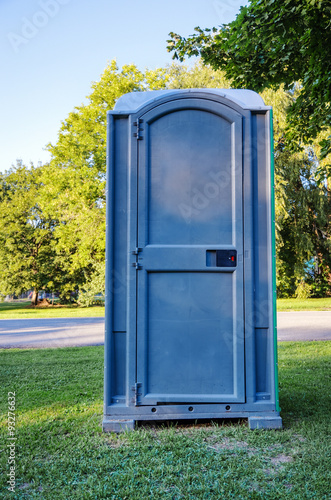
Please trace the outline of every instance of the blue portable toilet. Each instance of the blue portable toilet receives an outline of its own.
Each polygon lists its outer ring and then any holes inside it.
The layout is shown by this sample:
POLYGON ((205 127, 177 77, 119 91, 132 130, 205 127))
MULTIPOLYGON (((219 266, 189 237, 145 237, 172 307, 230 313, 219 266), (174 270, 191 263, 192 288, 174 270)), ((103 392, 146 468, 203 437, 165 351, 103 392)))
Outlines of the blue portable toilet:
POLYGON ((136 421, 194 419, 248 418, 250 428, 281 428, 282 422, 279 414, 275 314, 272 111, 255 92, 247 90, 191 89, 131 93, 120 97, 113 111, 108 112, 106 305, 104 432, 133 429, 136 421))

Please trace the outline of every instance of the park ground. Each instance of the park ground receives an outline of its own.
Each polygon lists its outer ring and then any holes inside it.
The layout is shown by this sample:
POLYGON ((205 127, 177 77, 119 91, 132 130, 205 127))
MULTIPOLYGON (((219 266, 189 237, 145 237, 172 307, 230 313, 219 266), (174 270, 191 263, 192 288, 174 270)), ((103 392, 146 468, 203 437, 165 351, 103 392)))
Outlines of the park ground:
MULTIPOLYGON (((330 448, 331 423, 330 414, 330 380, 331 342, 288 342, 279 344, 280 404, 284 427, 281 431, 249 431, 246 422, 197 422, 140 426, 137 431, 120 435, 105 434, 101 431, 103 391, 103 347, 90 347, 51 349, 0 350, 0 383, 2 392, 0 414, 0 438, 2 445, 1 463, 0 497, 18 499, 60 499, 101 498, 138 500, 142 498, 169 499, 328 499, 331 467, 330 448), (7 492, 9 436, 7 395, 10 391, 15 393, 15 493, 7 492)), ((0 318, 74 317, 103 316, 104 307, 30 308, 27 303, 0 303, 0 318)), ((278 302, 278 310, 331 310, 331 299, 283 299, 278 302)))
MULTIPOLYGON (((22 301, 0 302, 0 319, 16 319, 41 318, 80 317, 103 317, 105 310, 103 306, 79 307, 77 305, 63 306, 58 305, 45 307, 46 306, 36 307, 31 306, 29 301, 26 300, 22 301)), ((311 299, 277 299, 277 309, 279 312, 284 311, 298 311, 303 310, 310 311, 319 310, 323 311, 331 310, 331 298, 311 299)))
POLYGON ((279 344, 280 403, 284 430, 249 430, 246 422, 219 422, 187 423, 141 426, 137 431, 120 435, 102 433, 103 365, 103 347, 90 347, 55 349, 0 350, 0 365, 1 405, 0 428, 2 448, 0 485, 2 498, 25 499, 39 498, 44 499, 162 499, 325 499, 329 499, 331 462, 330 457, 330 386, 329 381, 331 350, 331 342, 297 342, 279 344), (8 468, 8 412, 7 395, 10 391, 15 393, 15 494, 6 491, 8 468))
POLYGON ((67 305, 43 306, 33 307, 28 300, 17 300, 9 302, 0 302, 0 319, 22 319, 53 318, 64 318, 87 317, 103 317, 105 312, 104 306, 80 307, 76 305, 67 305))

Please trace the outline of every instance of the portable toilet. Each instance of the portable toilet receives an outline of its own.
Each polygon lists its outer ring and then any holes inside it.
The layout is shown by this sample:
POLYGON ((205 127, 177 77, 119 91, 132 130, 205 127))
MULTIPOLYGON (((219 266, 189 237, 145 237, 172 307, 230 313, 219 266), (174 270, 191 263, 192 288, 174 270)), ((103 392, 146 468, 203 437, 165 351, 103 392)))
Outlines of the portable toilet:
POLYGON ((256 93, 248 90, 190 89, 130 93, 121 97, 112 111, 108 112, 106 277, 105 388, 103 430, 116 432, 134 428, 136 421, 162 420, 248 418, 250 428, 281 428, 282 421, 279 415, 275 313, 272 111, 256 93))

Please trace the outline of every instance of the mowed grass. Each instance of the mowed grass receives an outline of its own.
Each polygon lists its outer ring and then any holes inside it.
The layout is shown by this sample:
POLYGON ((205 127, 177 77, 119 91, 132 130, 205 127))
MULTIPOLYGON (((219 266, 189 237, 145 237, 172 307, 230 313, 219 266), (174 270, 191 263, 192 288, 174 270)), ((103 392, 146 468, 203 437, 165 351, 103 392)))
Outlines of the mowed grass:
POLYGON ((75 305, 48 307, 31 307, 30 302, 28 301, 14 301, 12 302, 0 302, 0 319, 34 319, 39 318, 84 317, 103 317, 105 310, 104 306, 79 307, 75 305))
POLYGON ((277 299, 277 309, 279 312, 284 311, 300 311, 304 310, 309 311, 316 311, 331 310, 331 297, 327 298, 323 298, 295 299, 277 299))
MULTIPOLYGON (((11 302, 0 302, 0 319, 14 319, 59 318, 63 317, 67 318, 74 317, 103 317, 105 313, 105 306, 93 306, 85 308, 76 305, 56 307, 39 307, 33 308, 28 301, 15 301, 11 302)), ((296 299, 277 299, 277 309, 280 313, 281 311, 320 310, 331 310, 331 298, 325 298, 321 299, 308 299, 304 300, 296 299)))
POLYGON ((219 422, 143 426, 134 432, 118 435, 102 433, 103 347, 92 347, 36 350, 0 350, 1 381, 1 498, 30 499, 167 499, 330 499, 330 375, 331 342, 297 342, 279 344, 279 364, 280 392, 284 430, 250 431, 245 421, 237 423, 219 422), (8 468, 7 429, 7 391, 15 391, 17 408, 16 475, 16 491, 12 494, 6 490, 8 468))

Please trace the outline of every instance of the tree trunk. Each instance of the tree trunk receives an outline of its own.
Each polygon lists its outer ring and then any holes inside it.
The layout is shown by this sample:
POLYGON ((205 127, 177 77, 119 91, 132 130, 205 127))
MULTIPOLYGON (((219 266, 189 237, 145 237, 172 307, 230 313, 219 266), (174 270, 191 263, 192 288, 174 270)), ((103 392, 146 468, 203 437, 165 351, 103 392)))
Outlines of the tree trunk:
POLYGON ((32 297, 31 301, 31 305, 36 306, 38 301, 38 289, 34 288, 32 297))

